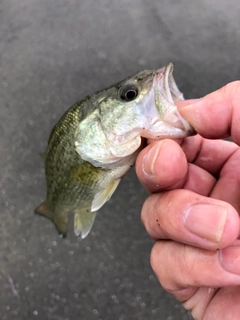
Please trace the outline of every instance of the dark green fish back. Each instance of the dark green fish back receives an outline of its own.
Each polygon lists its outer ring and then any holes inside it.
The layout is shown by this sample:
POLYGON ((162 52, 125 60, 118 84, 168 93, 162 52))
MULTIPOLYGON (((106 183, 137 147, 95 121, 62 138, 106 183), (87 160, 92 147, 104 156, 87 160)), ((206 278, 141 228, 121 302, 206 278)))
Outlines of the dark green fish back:
POLYGON ((96 168, 89 163, 83 160, 76 151, 74 142, 77 128, 79 123, 84 116, 90 111, 91 107, 87 109, 87 103, 84 107, 84 100, 77 103, 70 109, 66 112, 52 130, 48 143, 48 147, 44 157, 47 185, 47 200, 37 208, 35 212, 46 216, 54 221, 61 234, 66 234, 67 213, 79 207, 88 204, 93 197, 91 190, 97 182, 102 171, 100 168, 96 168), (89 188, 89 192, 86 192, 86 188, 89 188))
POLYGON ((55 206, 59 199, 60 193, 64 193, 61 191, 68 189, 69 179, 69 173, 71 169, 80 165, 84 162, 79 156, 75 150, 74 142, 74 138, 77 127, 79 123, 79 119, 80 115, 79 106, 81 104, 77 104, 66 113, 63 116, 60 120, 55 126, 52 131, 48 144, 45 161, 45 166, 47 182, 47 200, 51 206, 55 206))

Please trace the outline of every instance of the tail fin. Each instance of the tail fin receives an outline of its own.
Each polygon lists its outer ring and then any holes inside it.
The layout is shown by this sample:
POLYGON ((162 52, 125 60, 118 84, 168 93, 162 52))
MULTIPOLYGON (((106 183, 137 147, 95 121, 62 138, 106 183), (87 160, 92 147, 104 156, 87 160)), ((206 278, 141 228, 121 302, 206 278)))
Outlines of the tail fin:
POLYGON ((34 213, 44 216, 53 221, 59 233, 64 237, 66 237, 67 233, 67 214, 61 215, 57 215, 50 209, 48 204, 47 201, 43 201, 34 211, 34 213))
POLYGON ((49 207, 47 201, 45 201, 41 203, 34 211, 34 213, 45 216, 46 217, 53 221, 53 213, 49 207))

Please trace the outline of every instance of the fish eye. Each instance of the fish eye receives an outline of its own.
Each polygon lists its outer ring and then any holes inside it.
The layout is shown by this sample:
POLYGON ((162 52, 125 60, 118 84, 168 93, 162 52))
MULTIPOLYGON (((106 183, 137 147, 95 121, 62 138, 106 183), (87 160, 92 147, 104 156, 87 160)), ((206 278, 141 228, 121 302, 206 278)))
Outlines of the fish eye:
POLYGON ((133 86, 128 86, 124 87, 121 91, 120 94, 121 99, 127 101, 131 101, 135 99, 138 95, 138 91, 137 87, 133 86))

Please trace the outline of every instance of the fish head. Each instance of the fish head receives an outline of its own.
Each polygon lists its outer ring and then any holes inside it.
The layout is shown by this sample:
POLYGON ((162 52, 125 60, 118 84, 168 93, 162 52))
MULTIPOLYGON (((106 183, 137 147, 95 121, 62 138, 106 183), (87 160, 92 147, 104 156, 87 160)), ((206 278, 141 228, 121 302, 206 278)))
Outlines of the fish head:
POLYGON ((162 139, 163 138, 181 138, 195 134, 193 129, 186 120, 181 117, 174 102, 184 99, 175 82, 172 74, 174 65, 170 64, 168 66, 155 70, 145 70, 111 87, 96 94, 90 98, 90 103, 95 105, 94 111, 79 124, 79 134, 76 140, 76 146, 77 150, 83 159, 89 161, 96 166, 102 166, 121 161, 122 158, 130 156, 140 147, 142 138, 162 139), (87 135, 88 145, 83 141, 82 137, 87 135))
POLYGON ((170 64, 168 66, 155 71, 151 70, 145 70, 130 78, 120 83, 115 89, 114 95, 109 95, 109 99, 106 99, 103 105, 100 105, 102 117, 101 122, 106 132, 117 137, 125 135, 122 139, 126 138, 134 132, 142 137, 151 138, 162 138, 169 137, 176 138, 185 137, 194 133, 193 129, 186 120, 181 117, 174 102, 184 99, 183 95, 179 90, 175 82, 172 74, 174 65, 170 64))

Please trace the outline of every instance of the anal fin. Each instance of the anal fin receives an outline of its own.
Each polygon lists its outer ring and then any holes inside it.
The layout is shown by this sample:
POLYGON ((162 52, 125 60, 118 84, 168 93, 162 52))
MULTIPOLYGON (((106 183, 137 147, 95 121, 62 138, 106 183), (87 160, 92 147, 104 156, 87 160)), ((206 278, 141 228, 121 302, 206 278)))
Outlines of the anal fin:
POLYGON ((78 208, 75 210, 74 223, 74 231, 77 236, 80 236, 81 234, 81 238, 84 239, 89 233, 93 225, 95 219, 96 213, 96 211, 92 213, 89 207, 84 207, 82 208, 78 208))
POLYGON ((91 211, 96 211, 102 207, 105 203, 105 202, 109 200, 115 191, 117 187, 121 180, 121 178, 111 181, 107 187, 107 188, 96 193, 92 202, 91 209, 91 211))

